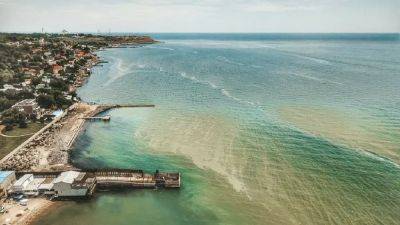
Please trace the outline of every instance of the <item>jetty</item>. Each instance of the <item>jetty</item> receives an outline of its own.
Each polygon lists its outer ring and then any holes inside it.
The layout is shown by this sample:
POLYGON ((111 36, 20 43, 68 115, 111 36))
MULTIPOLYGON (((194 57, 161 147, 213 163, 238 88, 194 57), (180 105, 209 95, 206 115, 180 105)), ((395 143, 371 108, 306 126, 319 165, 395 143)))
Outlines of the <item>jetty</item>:
POLYGON ((153 108, 156 106, 153 104, 96 104, 99 108, 100 109, 104 111, 115 108, 153 108))
POLYGON ((172 173, 164 172, 159 172, 158 170, 153 174, 144 173, 144 171, 140 170, 118 169, 101 169, 99 170, 87 170, 86 172, 96 177, 98 189, 99 188, 111 189, 116 188, 179 188, 181 184, 180 173, 176 172, 172 173))
POLYGON ((45 195, 53 198, 70 197, 90 197, 97 190, 108 190, 135 189, 156 189, 160 188, 173 189, 180 188, 181 184, 181 174, 178 172, 161 172, 157 170, 153 173, 147 173, 142 170, 124 169, 93 169, 83 170, 78 169, 74 170, 52 171, 15 171, 16 182, 10 188, 9 193, 18 194, 23 194, 29 196, 34 196, 45 195))
POLYGON ((92 121, 99 120, 107 122, 110 121, 111 117, 110 115, 105 115, 107 116, 101 116, 85 117, 81 117, 78 119, 90 120, 92 121))

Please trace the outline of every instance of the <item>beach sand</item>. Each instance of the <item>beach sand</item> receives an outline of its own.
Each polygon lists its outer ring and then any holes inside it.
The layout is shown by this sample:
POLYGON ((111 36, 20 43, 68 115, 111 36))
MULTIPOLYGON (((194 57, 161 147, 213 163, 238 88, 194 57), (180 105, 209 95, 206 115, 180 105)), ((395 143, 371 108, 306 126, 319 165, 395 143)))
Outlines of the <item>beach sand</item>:
POLYGON ((0 215, 0 224, 2 225, 6 224, 7 225, 25 225, 30 224, 35 217, 46 211, 50 207, 56 206, 56 203, 51 201, 44 198, 32 198, 27 201, 27 206, 22 206, 18 203, 12 200, 7 200, 2 204, 8 212, 0 215))

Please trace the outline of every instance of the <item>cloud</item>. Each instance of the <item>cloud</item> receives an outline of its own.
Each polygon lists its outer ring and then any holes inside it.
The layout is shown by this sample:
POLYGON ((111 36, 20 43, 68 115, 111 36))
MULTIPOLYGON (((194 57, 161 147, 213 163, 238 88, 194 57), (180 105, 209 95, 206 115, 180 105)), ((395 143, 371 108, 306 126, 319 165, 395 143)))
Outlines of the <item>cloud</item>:
POLYGON ((98 30, 108 30, 124 32, 378 32, 397 31, 399 27, 398 0, 383 0, 379 3, 373 0, 71 0, 67 1, 59 0, 0 0, 0 31, 39 31, 43 27, 48 31, 58 32, 65 28, 72 32, 92 32, 98 30))
POLYGON ((278 3, 268 2, 264 2, 262 3, 254 4, 252 5, 244 6, 244 9, 249 12, 277 12, 298 11, 305 11, 316 10, 321 8, 321 6, 313 5, 296 4, 290 3, 278 3))

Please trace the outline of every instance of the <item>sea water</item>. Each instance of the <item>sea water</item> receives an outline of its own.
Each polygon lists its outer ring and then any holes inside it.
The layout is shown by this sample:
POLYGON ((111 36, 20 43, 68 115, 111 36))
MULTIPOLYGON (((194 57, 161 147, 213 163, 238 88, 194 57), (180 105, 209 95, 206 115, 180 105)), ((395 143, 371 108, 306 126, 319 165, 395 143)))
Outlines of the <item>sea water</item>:
POLYGON ((35 224, 97 224, 102 225, 213 224, 229 225, 242 224, 361 224, 400 224, 400 38, 394 34, 153 34, 162 43, 135 48, 116 48, 98 52, 99 56, 108 63, 94 68, 87 84, 79 90, 79 95, 85 102, 106 103, 138 103, 155 104, 156 108, 132 108, 114 109, 103 114, 111 114, 110 123, 90 122, 82 135, 78 139, 72 154, 72 164, 84 168, 132 168, 153 172, 157 169, 164 171, 178 171, 182 173, 182 187, 178 190, 138 190, 97 193, 93 200, 66 203, 38 220, 35 224))

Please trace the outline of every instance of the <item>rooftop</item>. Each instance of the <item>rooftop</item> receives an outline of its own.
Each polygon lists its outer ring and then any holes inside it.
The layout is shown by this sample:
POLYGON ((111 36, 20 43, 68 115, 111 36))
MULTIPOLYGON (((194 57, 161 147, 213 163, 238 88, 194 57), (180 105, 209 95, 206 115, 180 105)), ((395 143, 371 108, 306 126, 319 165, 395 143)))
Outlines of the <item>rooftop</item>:
POLYGON ((19 186, 24 184, 25 182, 26 181, 30 179, 33 179, 33 174, 26 174, 24 175, 14 183, 14 186, 19 186))
POLYGON ((68 183, 72 184, 76 178, 80 175, 80 172, 74 171, 65 171, 67 172, 62 172, 53 182, 53 183, 57 183, 61 182, 68 183))
POLYGON ((32 105, 36 104, 36 100, 34 99, 25 99, 15 104, 13 107, 19 106, 32 105))
POLYGON ((0 171, 0 182, 4 182, 2 181, 6 179, 6 178, 14 173, 14 171, 0 171))

